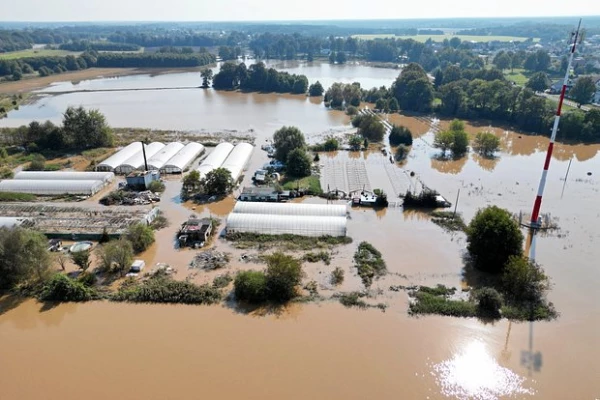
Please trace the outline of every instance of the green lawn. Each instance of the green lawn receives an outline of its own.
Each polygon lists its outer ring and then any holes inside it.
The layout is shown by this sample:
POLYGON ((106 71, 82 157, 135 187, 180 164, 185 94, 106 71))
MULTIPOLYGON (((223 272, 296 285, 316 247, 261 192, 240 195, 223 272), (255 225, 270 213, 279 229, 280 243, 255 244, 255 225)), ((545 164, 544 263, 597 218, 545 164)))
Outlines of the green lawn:
POLYGON ((319 177, 313 175, 313 176, 306 177, 299 180, 293 179, 285 179, 284 181, 283 188, 286 190, 293 190, 299 187, 300 188, 308 189, 311 193, 317 195, 323 193, 321 186, 319 177))
POLYGON ((522 69, 514 69, 513 73, 509 70, 504 71, 505 78, 510 81, 513 81, 518 85, 524 86, 528 81, 530 79, 524 74, 526 70, 522 69))
MULTIPOLYGON (((413 39, 420 42, 425 42, 430 38, 435 42, 441 42, 445 39, 451 40, 453 37, 457 37, 464 41, 484 42, 493 41, 499 41, 503 42, 518 41, 523 41, 527 39, 526 37, 502 36, 489 36, 467 35, 406 35, 398 36, 391 34, 365 34, 363 35, 353 35, 353 37, 365 40, 370 40, 380 38, 413 39)), ((540 38, 534 38, 533 41, 538 42, 540 38)))
POLYGON ((4 53, 0 53, 0 59, 10 60, 11 59, 17 59, 29 57, 34 57, 57 56, 65 56, 71 54, 76 55, 80 52, 72 52, 64 50, 31 49, 29 50, 25 50, 13 52, 4 53))

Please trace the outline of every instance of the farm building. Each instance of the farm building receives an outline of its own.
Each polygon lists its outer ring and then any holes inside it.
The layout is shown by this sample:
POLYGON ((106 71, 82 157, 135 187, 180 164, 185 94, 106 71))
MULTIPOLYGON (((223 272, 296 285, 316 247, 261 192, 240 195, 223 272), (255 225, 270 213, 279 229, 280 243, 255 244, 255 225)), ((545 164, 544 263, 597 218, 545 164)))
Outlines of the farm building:
POLYGON ((215 148, 203 161, 197 169, 201 177, 205 176, 209 172, 215 169, 220 168, 234 147, 231 143, 224 142, 218 145, 215 148))
POLYGON ((197 158, 204 152, 204 145, 194 142, 191 143, 189 143, 180 149, 175 155, 170 158, 160 170, 163 173, 181 173, 189 167, 194 161, 197 158))
POLYGON ((253 214, 231 213, 227 219, 227 233, 252 233, 276 235, 281 234, 289 234, 318 237, 319 236, 331 236, 338 237, 346 235, 346 227, 347 221, 346 217, 334 217, 295 215, 253 214))
MULTIPOLYGON (((279 196, 281 194, 272 187, 266 187, 262 188, 258 187, 244 187, 238 199, 242 202, 276 202, 280 201, 283 196, 279 196)), ((289 191, 286 191, 287 198, 289 198, 289 191)))
POLYGON ((336 217, 347 217, 346 205, 311 204, 295 203, 276 203, 276 204, 253 202, 237 202, 232 213, 249 214, 276 215, 305 216, 336 217))
MULTIPOLYGON (((144 155, 142 151, 140 151, 118 165, 115 169, 115 173, 127 174, 137 169, 142 169, 145 167, 144 162, 144 155)), ((144 145, 145 147, 145 155, 147 160, 149 159, 165 147, 164 143, 157 142, 153 142, 148 145, 144 145)))
POLYGON ((138 153, 142 154, 141 142, 133 142, 116 153, 109 157, 97 166, 97 171, 114 171, 119 165, 123 163, 130 158, 138 153))
POLYGON ((173 142, 168 144, 155 154, 147 160, 149 170, 159 170, 174 156, 182 149, 185 148, 183 144, 179 142, 173 142))
POLYGON ((26 193, 43 196, 60 195, 68 194, 71 195, 85 195, 89 196, 93 195, 102 189, 105 185, 103 181, 99 180, 5 180, 0 182, 0 192, 26 193))
POLYGON ((22 171, 17 173, 14 177, 15 180, 100 180, 106 183, 109 183, 113 181, 115 177, 114 173, 110 172, 89 172, 67 171, 22 171))
POLYGON ((248 143, 239 143, 229 154, 226 159, 223 163, 221 167, 229 170, 235 183, 240 178, 241 174, 249 160, 253 150, 253 146, 248 143))

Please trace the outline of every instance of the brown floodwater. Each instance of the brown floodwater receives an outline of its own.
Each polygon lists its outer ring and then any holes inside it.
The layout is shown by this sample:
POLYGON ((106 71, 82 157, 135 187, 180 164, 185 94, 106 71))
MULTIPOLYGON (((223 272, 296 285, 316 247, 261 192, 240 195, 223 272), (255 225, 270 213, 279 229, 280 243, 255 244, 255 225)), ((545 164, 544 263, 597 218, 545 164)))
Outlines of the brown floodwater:
MULTIPOLYGON (((235 398, 423 398, 494 399, 499 398, 600 399, 600 374, 598 338, 600 334, 600 272, 597 261, 600 257, 600 212, 597 205, 600 192, 600 145, 556 145, 541 211, 557 219, 561 231, 536 238, 536 258, 553 282, 548 296, 561 314, 557 321, 528 324, 502 321, 487 325, 477 320, 436 317, 409 318, 407 293, 390 291, 390 285, 443 284, 459 287, 470 284, 464 276, 462 257, 466 244, 463 234, 449 234, 430 222, 429 215, 393 207, 379 211, 352 207, 347 229, 354 243, 334 249, 332 264, 305 264, 308 279, 317 281, 320 293, 326 298, 337 292, 363 289, 351 261, 358 242, 366 240, 380 249, 391 273, 373 283, 374 303, 386 303, 388 311, 345 309, 334 301, 297 305, 281 310, 256 310, 248 315, 227 306, 200 307, 99 303, 46 307, 31 301, 19 305, 0 300, 0 399, 129 398, 153 399, 202 397, 235 398), (340 288, 332 288, 328 281, 332 268, 343 267, 346 279, 340 288), (564 179, 570 159, 572 163, 566 185, 564 179)), ((331 157, 341 163, 363 163, 371 188, 381 188, 394 198, 396 187, 392 181, 415 171, 409 185, 422 181, 454 203, 460 189, 458 208, 468 222, 479 208, 493 203, 516 213, 530 211, 539 180, 548 139, 481 124, 467 124, 470 135, 489 129, 501 138, 502 150, 491 160, 472 154, 457 160, 440 160, 427 119, 393 115, 389 121, 409 126, 416 138, 408 159, 391 174, 388 161, 380 152, 324 154, 321 164, 331 157)), ((348 129, 348 118, 301 97, 288 96, 190 91, 183 99, 144 92, 143 99, 128 94, 112 104, 101 95, 88 93, 49 97, 49 115, 83 95, 84 104, 110 111, 109 120, 113 125, 132 126, 144 119, 144 125, 180 129, 245 129, 254 126, 259 145, 282 124, 298 124, 312 138, 332 129, 338 133, 348 129), (157 111, 155 101, 165 110, 157 111)), ((209 283, 216 275, 248 268, 261 269, 264 265, 241 262, 240 256, 257 250, 238 250, 218 237, 210 246, 233 255, 229 267, 212 273, 187 268, 197 251, 175 248, 175 232, 191 214, 216 216, 223 221, 235 203, 232 197, 210 205, 180 204, 178 181, 169 180, 160 205, 172 224, 158 233, 155 245, 141 257, 151 266, 163 261, 177 268, 176 278, 209 283)), ((257 145, 243 183, 248 186, 252 173, 269 159, 257 145)), ((14 118, 42 118, 46 110, 40 106, 14 118)), ((19 124, 9 118, 2 124, 19 124)))

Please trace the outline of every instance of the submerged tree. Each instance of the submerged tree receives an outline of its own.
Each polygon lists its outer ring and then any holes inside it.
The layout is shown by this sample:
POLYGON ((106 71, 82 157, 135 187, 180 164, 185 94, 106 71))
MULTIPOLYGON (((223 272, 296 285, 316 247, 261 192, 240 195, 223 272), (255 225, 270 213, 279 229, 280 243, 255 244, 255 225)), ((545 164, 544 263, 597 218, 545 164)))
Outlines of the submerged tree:
POLYGON ((286 163, 290 152, 296 149, 303 149, 307 147, 303 133, 297 128, 292 126, 288 127, 284 126, 275 132, 273 138, 273 145, 275 149, 275 158, 283 163, 286 163))
POLYGON ((212 69, 208 68, 201 72, 202 82, 202 87, 205 88, 209 88, 213 77, 213 73, 212 69))
POLYGON ((499 149, 500 144, 500 140, 494 133, 485 131, 477 133, 473 146, 474 150, 480 154, 486 157, 492 157, 495 152, 499 149))
POLYGON ((219 196, 228 194, 233 190, 235 183, 232 178, 231 173, 228 169, 224 168, 217 168, 207 173, 205 177, 201 180, 201 184, 206 194, 219 196))

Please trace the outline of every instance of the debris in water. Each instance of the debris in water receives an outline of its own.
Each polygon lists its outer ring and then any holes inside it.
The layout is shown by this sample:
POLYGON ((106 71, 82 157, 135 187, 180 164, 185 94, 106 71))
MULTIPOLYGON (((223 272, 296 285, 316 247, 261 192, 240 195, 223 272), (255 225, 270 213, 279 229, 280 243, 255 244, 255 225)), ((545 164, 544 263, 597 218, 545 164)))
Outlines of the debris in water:
POLYGON ((229 254, 221 252, 214 250, 210 250, 205 252, 201 252, 197 254, 190 264, 190 268, 195 268, 199 269, 212 270, 222 268, 227 265, 230 259, 229 254))

